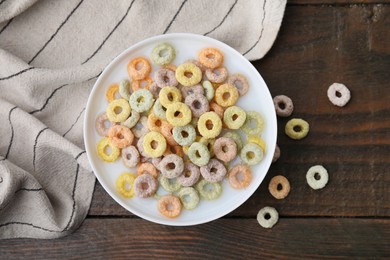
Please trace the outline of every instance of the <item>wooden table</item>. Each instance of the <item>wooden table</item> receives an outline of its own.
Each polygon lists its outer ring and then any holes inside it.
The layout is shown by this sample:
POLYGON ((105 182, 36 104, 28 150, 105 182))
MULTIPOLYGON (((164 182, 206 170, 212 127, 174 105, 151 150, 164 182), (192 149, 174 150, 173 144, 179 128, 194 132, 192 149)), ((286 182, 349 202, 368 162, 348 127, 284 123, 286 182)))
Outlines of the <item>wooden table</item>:
POLYGON ((293 117, 302 117, 310 123, 310 132, 307 138, 300 141, 290 140, 284 133, 284 126, 288 119, 278 119, 278 140, 282 153, 280 160, 272 166, 264 182, 251 198, 239 208, 221 219, 205 224, 192 227, 171 227, 150 223, 131 214, 122 208, 97 183, 89 215, 82 225, 74 234, 62 239, 52 240, 19 239, 0 241, 0 258, 7 259, 24 257, 45 258, 100 258, 107 257, 130 258, 236 258, 248 259, 259 258, 310 258, 390 258, 390 37, 390 1, 360 0, 290 0, 280 32, 274 46, 264 59, 253 63, 265 79, 273 95, 284 94, 291 97, 295 106, 293 117), (323 190, 314 191, 306 184, 305 175, 310 166, 322 163, 328 170, 331 180, 323 190), (353 94, 349 104, 343 108, 332 106, 326 95, 327 87, 334 82, 346 83, 353 94), (270 178, 280 174, 287 176, 292 186, 290 194, 285 200, 276 200, 269 193, 267 188, 270 178), (273 206, 280 212, 279 224, 268 230, 260 227, 256 220, 256 214, 263 206, 273 206))

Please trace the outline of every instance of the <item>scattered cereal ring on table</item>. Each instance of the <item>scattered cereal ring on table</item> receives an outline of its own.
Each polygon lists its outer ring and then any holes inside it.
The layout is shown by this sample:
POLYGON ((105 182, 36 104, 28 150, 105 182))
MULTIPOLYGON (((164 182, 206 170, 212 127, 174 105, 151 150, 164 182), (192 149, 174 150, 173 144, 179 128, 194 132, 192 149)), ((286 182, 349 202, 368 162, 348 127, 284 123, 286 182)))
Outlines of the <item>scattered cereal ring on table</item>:
POLYGON ((157 179, 159 174, 157 170, 153 164, 148 162, 144 162, 146 163, 141 163, 137 168, 137 175, 141 175, 146 173, 151 175, 153 177, 157 179))
POLYGON ((215 83, 220 83, 224 82, 227 78, 228 76, 228 72, 226 68, 222 66, 214 69, 207 69, 205 73, 205 74, 208 80, 215 83))
POLYGON ((199 167, 194 164, 190 162, 186 162, 184 166, 184 170, 182 174, 177 177, 177 180, 180 185, 187 187, 192 186, 196 183, 198 182, 200 175, 200 171, 199 167))
POLYGON ((263 118, 258 112, 254 111, 247 111, 246 113, 247 115, 246 120, 242 127, 240 128, 245 134, 250 135, 260 135, 262 132, 264 128, 264 120, 263 118))
POLYGON ((110 102, 106 110, 106 113, 109 120, 116 123, 119 122, 123 122, 129 117, 131 110, 129 103, 127 100, 120 98, 122 99, 117 99, 110 102))
POLYGON ((109 121, 106 112, 102 112, 104 113, 99 114, 95 122, 95 126, 97 133, 101 136, 108 136, 109 127, 110 127, 116 124, 114 123, 109 121), (106 125, 106 124, 109 126, 108 128, 106 125))
POLYGON ((145 134, 149 131, 147 125, 148 118, 146 116, 142 116, 136 124, 132 129, 132 131, 135 137, 139 138, 145 134))
POLYGON ((166 141, 164 137, 161 133, 155 131, 151 131, 144 136, 143 143, 142 142, 143 146, 145 152, 152 158, 154 158, 162 156, 166 149, 167 145, 166 141))
POLYGON ((237 132, 229 131, 230 132, 226 132, 223 136, 223 137, 227 137, 232 138, 235 142, 237 146, 237 151, 240 151, 241 150, 243 146, 243 142, 241 137, 237 132))
POLYGON ((149 110, 152 106, 154 101, 153 96, 150 91, 149 91, 145 89, 140 89, 136 91, 130 96, 129 102, 132 109, 139 113, 141 113, 149 110))
POLYGON ((280 175, 273 177, 270 182, 268 187, 269 191, 274 198, 279 199, 283 199, 288 196, 288 195, 290 191, 290 184, 287 178, 281 175, 280 175))
POLYGON ((237 153, 237 146, 235 142, 232 138, 224 137, 220 137, 215 140, 213 147, 213 148, 216 158, 224 162, 229 162, 233 160, 236 157, 237 153))
POLYGON ((207 112, 205 113, 199 117, 198 124, 198 130, 201 135, 206 138, 213 138, 217 137, 220 133, 222 129, 222 122, 220 117, 214 112, 207 112))
POLYGON ((153 84, 153 80, 148 76, 146 78, 139 80, 134 80, 131 85, 132 91, 134 92, 138 90, 143 89, 149 90, 151 85, 153 84))
POLYGON ((232 107, 228 107, 224 112, 223 120, 226 125, 229 129, 234 129, 234 130, 238 129, 245 123, 246 119, 246 112, 241 108, 237 106, 230 106, 232 107))
POLYGON ((349 101, 351 97, 351 95, 350 91, 344 84, 338 83, 334 83, 328 88, 327 93, 327 95, 332 104, 341 107, 345 106, 349 101))
POLYGON ((167 121, 172 125, 175 126, 182 126, 186 125, 190 123, 192 118, 192 113, 190 108, 185 104, 181 102, 176 102, 171 104, 170 103, 167 107, 166 116, 167 121))
POLYGON ((118 92, 119 88, 118 84, 114 83, 115 84, 111 84, 107 90, 105 96, 106 94, 106 98, 108 102, 112 102, 115 98, 116 100, 115 96, 118 92))
POLYGON ((139 162, 140 158, 140 156, 138 150, 134 147, 136 146, 129 146, 123 149, 122 150, 122 158, 124 162, 125 165, 130 168, 135 167, 136 167, 139 162))
POLYGON ((161 127, 163 126, 163 121, 158 117, 155 114, 151 113, 148 117, 148 127, 150 131, 161 131, 161 127))
POLYGON ((137 112, 131 109, 129 117, 123 122, 121 122, 121 125, 123 125, 129 128, 133 128, 138 122, 140 118, 140 114, 137 112))
POLYGON ((188 210, 191 210, 197 207, 199 203, 200 200, 198 192, 192 187, 184 187, 179 190, 178 195, 184 208, 188 210))
POLYGON ((109 135, 108 135, 110 143, 115 146, 119 148, 123 148, 129 146, 130 146, 134 139, 134 136, 130 129, 124 126, 120 125, 115 125, 111 127, 110 127, 109 131, 109 135))
POLYGON ((160 102, 162 106, 166 107, 171 104, 177 102, 181 102, 182 98, 182 96, 180 90, 177 88, 172 86, 168 86, 161 89, 159 95, 159 102, 160 102))
POLYGON ((145 198, 153 196, 156 193, 158 186, 157 180, 149 174, 145 173, 146 174, 138 175, 136 178, 134 182, 134 187, 136 196, 141 198, 145 198))
POLYGON ((266 146, 265 142, 261 137, 257 136, 254 136, 252 135, 248 137, 247 141, 248 143, 252 143, 256 144, 262 148, 264 154, 266 151, 266 146))
POLYGON ((275 208, 271 207, 264 207, 258 212, 257 216, 257 220, 260 225, 264 228, 271 228, 278 222, 279 216, 279 215, 275 208))
POLYGON ((192 125, 188 124, 189 125, 181 126, 177 126, 173 128, 173 137, 178 144, 182 146, 188 146, 192 144, 195 140, 196 136, 196 132, 194 127, 192 125))
POLYGON ((209 162, 210 158, 210 153, 206 146, 204 144, 197 142, 193 142, 189 148, 188 151, 188 156, 191 162, 198 166, 203 166, 207 164, 209 162))
POLYGON ((215 159, 210 159, 207 165, 201 166, 200 168, 200 172, 203 178, 207 181, 212 183, 219 182, 223 180, 227 172, 226 168, 225 167, 219 160, 215 159))
POLYGON ((215 92, 215 102, 219 105, 223 107, 228 107, 232 106, 237 102, 239 95, 237 89, 232 85, 225 83, 218 87, 215 92))
POLYGON ((248 92, 249 88, 249 84, 247 79, 244 75, 237 73, 238 74, 234 74, 229 77, 227 82, 232 85, 236 87, 240 96, 242 96, 246 94, 248 92))
POLYGON ((283 117, 287 117, 291 115, 293 111, 294 108, 292 100, 287 96, 283 95, 278 95, 273 98, 273 100, 276 112, 277 115, 283 117))
POLYGON ((216 103, 214 102, 210 102, 209 105, 209 110, 216 113, 222 120, 223 118, 224 112, 224 108, 223 108, 216 103))
POLYGON ((175 154, 169 154, 163 158, 159 164, 159 169, 164 177, 171 179, 180 176, 183 172, 184 168, 184 164, 183 159, 179 156, 175 154))
POLYGON ((134 195, 135 194, 134 183, 136 177, 135 174, 129 173, 123 173, 117 178, 116 183, 116 187, 119 193, 126 198, 132 198, 134 195))
POLYGON ((174 192, 178 191, 181 187, 180 183, 177 180, 177 178, 173 178, 171 179, 167 178, 164 176, 160 176, 159 180, 160 184, 164 190, 171 193, 174 192))
POLYGON ((107 137, 103 137, 99 142, 97 146, 97 150, 98 154, 102 159, 104 161, 108 162, 112 162, 118 159, 120 155, 120 149, 111 144, 108 138, 107 137), (112 151, 108 154, 106 150, 108 148, 112 149, 110 150, 112 151))
POLYGON ((215 48, 203 48, 198 54, 198 58, 200 63, 205 67, 213 69, 221 66, 223 62, 224 58, 223 54, 217 49, 215 48))
POLYGON ((251 166, 258 164, 263 158, 263 151, 259 145, 252 143, 248 143, 241 149, 240 156, 241 160, 245 163, 251 166))
POLYGON ((204 95, 200 94, 191 94, 193 95, 188 95, 185 99, 185 104, 187 104, 191 110, 194 117, 199 117, 203 114, 209 111, 209 103, 207 99, 204 95))
POLYGON ((174 71, 167 69, 161 68, 157 70, 154 75, 154 80, 157 85, 159 88, 163 88, 169 86, 174 86, 174 87, 178 85, 178 82, 175 76, 175 72, 172 72, 174 71))
POLYGON ((316 166, 312 166, 308 171, 306 175, 306 179, 308 184, 311 188, 315 190, 324 188, 328 182, 329 178, 329 176, 327 170, 321 165, 314 165, 316 166))
POLYGON ((166 108, 161 105, 163 104, 161 104, 159 99, 157 99, 154 104, 153 109, 154 114, 158 117, 162 119, 166 119, 166 108))
POLYGON ((180 89, 183 99, 184 99, 188 98, 186 97, 193 94, 198 94, 202 95, 204 94, 204 90, 202 86, 199 84, 197 84, 193 86, 184 86, 180 87, 180 89))
POLYGON ((273 163, 277 161, 280 157, 281 153, 280 148, 277 143, 276 145, 272 161, 273 163))
POLYGON ((119 93, 121 97, 127 100, 129 100, 130 96, 130 92, 131 84, 129 80, 122 80, 119 85, 119 93))
POLYGON ((202 73, 200 69, 195 65, 191 63, 184 63, 177 67, 175 74, 177 81, 184 86, 192 86, 197 84, 201 81, 202 77, 202 73))
POLYGON ((143 79, 148 76, 151 70, 151 67, 149 62, 146 58, 140 57, 138 57, 130 61, 127 67, 127 71, 129 76, 134 80, 139 80, 143 79))
POLYGON ((298 140, 302 139, 302 138, 306 137, 309 131, 309 126, 308 122, 302 119, 298 118, 293 118, 286 123, 285 130, 286 135, 293 139, 298 140))
POLYGON ((202 86, 204 89, 205 95, 208 100, 209 101, 210 101, 214 98, 215 92, 214 88, 210 82, 210 81, 205 80, 204 82, 203 80, 202 86))
POLYGON ((195 188, 199 193, 201 197, 207 200, 212 200, 216 199, 221 196, 222 190, 222 186, 219 182, 215 182, 213 183, 209 182, 204 179, 201 179, 195 186, 195 188))
POLYGON ((159 198, 158 203, 158 209, 161 214, 166 217, 171 218, 175 218, 179 216, 181 212, 182 208, 182 206, 179 198, 174 195, 164 195, 159 198))
POLYGON ((246 165, 242 164, 239 164, 230 169, 230 170, 228 174, 228 177, 230 185, 235 189, 243 189, 247 187, 248 187, 251 182, 252 178, 252 173, 250 167, 246 165))
POLYGON ((151 57, 153 62, 156 64, 161 65, 165 65, 170 63, 174 60, 176 56, 176 52, 173 46, 167 43, 163 43, 159 44, 152 49, 151 57))

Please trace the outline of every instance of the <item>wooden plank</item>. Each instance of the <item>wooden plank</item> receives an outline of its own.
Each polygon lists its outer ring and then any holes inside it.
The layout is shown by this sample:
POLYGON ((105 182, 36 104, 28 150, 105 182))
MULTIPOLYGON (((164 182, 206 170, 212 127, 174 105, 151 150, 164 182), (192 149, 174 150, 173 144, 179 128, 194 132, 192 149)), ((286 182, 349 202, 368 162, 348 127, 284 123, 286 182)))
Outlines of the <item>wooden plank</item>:
POLYGON ((35 259, 59 258, 64 259, 96 258, 103 259, 123 258, 132 259, 148 258, 161 259, 260 259, 268 258, 279 259, 337 259, 341 258, 364 259, 390 258, 390 248, 388 244, 390 237, 390 219, 376 219, 315 219, 309 218, 297 219, 293 218, 281 219, 273 229, 268 230, 261 228, 254 219, 223 219, 207 224, 189 227, 171 227, 154 224, 138 219, 87 219, 78 231, 71 235, 62 239, 50 240, 16 239, 0 241, 0 259, 19 259, 28 256, 35 259))

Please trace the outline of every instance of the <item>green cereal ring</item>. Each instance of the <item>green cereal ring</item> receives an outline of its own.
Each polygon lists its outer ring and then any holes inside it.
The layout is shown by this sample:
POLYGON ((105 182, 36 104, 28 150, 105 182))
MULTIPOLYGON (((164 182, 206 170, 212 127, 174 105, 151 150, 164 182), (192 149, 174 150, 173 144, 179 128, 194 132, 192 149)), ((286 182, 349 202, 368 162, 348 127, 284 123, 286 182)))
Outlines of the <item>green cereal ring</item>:
POLYGON ((204 137, 209 139, 217 137, 220 133, 222 129, 222 123, 221 119, 216 113, 211 111, 212 112, 207 112, 202 115, 199 117, 198 126, 198 130, 200 134, 204 137))
POLYGON ((173 178, 171 179, 167 178, 164 176, 160 175, 159 181, 162 188, 168 192, 174 192, 178 191, 181 187, 180 183, 178 181, 177 183, 177 178, 173 178))
POLYGON ((227 137, 232 138, 235 142, 237 146, 237 151, 240 151, 243 147, 243 142, 241 137, 237 132, 229 131, 231 132, 226 132, 223 136, 223 137, 227 137))
POLYGON ((185 104, 181 102, 176 102, 171 104, 170 103, 167 107, 166 116, 167 121, 173 126, 184 126, 190 123, 192 119, 192 113, 190 108, 185 104))
POLYGON ((201 197, 207 200, 212 200, 216 199, 221 195, 222 191, 222 186, 219 182, 211 183, 203 179, 202 180, 198 182, 195 186, 196 189, 199 193, 201 197))
POLYGON ((198 166, 203 166, 207 164, 209 162, 210 158, 210 153, 206 146, 204 144, 197 142, 193 142, 195 143, 192 143, 188 150, 188 156, 191 162, 198 166))
POLYGON ((133 110, 132 109, 130 115, 127 120, 121 123, 121 125, 123 125, 129 128, 133 128, 136 125, 140 118, 140 114, 137 112, 133 110))
POLYGON ((263 158, 263 152, 262 148, 258 145, 253 143, 248 143, 241 149, 240 156, 241 160, 245 163, 251 166, 259 163, 263 158))
POLYGON ((116 99, 112 101, 111 101, 108 106, 106 110, 106 112, 108 119, 112 122, 123 122, 129 117, 131 110, 130 106, 127 100, 123 99, 116 99), (123 110, 118 113, 116 112, 119 108, 123 110))
POLYGON ((119 93, 121 97, 127 100, 131 99, 130 98, 130 84, 129 80, 122 80, 119 85, 119 93))
POLYGON ((154 104, 153 109, 154 114, 158 117, 162 119, 166 119, 166 108, 162 106, 162 105, 159 99, 157 99, 154 104))
POLYGON ((179 190, 178 195, 182 203, 184 208, 188 210, 191 210, 197 207, 199 203, 200 200, 198 192, 192 187, 184 187, 179 190))
POLYGON ((262 116, 257 112, 253 111, 247 111, 246 114, 246 118, 245 122, 241 128, 241 129, 245 134, 250 135, 260 135, 262 132, 264 128, 264 120, 262 116), (254 124, 254 126, 251 125, 254 124))
POLYGON ((130 96, 129 102, 131 107, 131 108, 137 112, 141 113, 149 110, 152 106, 154 101, 152 93, 149 90, 145 89, 140 89, 136 91, 130 96))
POLYGON ((188 146, 192 144, 195 140, 196 136, 196 132, 194 127, 192 125, 188 124, 189 125, 181 126, 177 126, 173 128, 173 137, 178 144, 182 146, 188 146))
POLYGON ((161 133, 155 131, 151 131, 144 136, 143 143, 142 143, 144 150, 146 154, 153 158, 156 158, 162 156, 166 149, 167 145, 166 141, 164 137, 161 133))
POLYGON ((165 65, 170 63, 175 59, 176 55, 176 54, 175 50, 173 46, 167 43, 161 43, 154 47, 152 51, 151 58, 154 63, 160 65, 165 65))
POLYGON ((223 120, 226 125, 229 129, 238 129, 245 123, 246 117, 246 112, 241 108, 237 106, 230 106, 232 107, 228 107, 224 112, 223 120))
POLYGON ((302 119, 298 118, 294 118, 290 120, 286 123, 285 130, 286 135, 293 139, 298 140, 303 138, 306 137, 309 131, 309 126, 308 122, 302 119))
POLYGON ((181 102, 182 98, 182 96, 181 91, 177 88, 172 86, 168 86, 161 89, 159 95, 159 99, 162 106, 166 107, 171 104, 177 102, 181 102))
POLYGON ((210 101, 214 98, 215 92, 214 88, 210 81, 206 80, 204 81, 203 81, 202 85, 204 89, 206 98, 207 98, 209 102, 210 101))
POLYGON ((210 153, 210 157, 214 157, 214 148, 215 138, 209 139, 202 137, 201 137, 199 141, 201 143, 205 145, 209 151, 210 153))
POLYGON ((176 78, 181 85, 186 86, 192 86, 197 84, 201 81, 202 77, 202 73, 200 69, 195 65, 191 63, 184 63, 177 67, 175 74, 176 78), (186 76, 187 73, 191 74, 190 78, 186 76))

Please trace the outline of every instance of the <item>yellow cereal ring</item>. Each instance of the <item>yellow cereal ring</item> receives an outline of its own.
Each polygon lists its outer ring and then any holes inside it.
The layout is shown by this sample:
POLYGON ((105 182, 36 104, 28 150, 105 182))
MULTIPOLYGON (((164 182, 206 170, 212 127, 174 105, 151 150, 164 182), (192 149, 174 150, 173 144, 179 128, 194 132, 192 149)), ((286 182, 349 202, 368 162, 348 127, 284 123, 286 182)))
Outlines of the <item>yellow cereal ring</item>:
POLYGON ((301 139, 307 136, 307 135, 309 131, 309 126, 308 122, 302 119, 298 118, 294 118, 290 120, 289 120, 286 125, 285 128, 285 133, 291 138, 297 140, 301 139))
POLYGON ((116 181, 116 187, 119 193, 123 196, 127 198, 129 198, 133 197, 135 193, 134 188, 134 181, 136 177, 136 175, 131 173, 122 173, 118 178, 116 181))
POLYGON ((112 122, 123 122, 129 117, 131 110, 129 102, 127 100, 120 98, 122 99, 117 99, 110 102, 106 110, 106 112, 108 119, 112 122), (116 111, 121 107, 122 111, 118 113, 116 111))
POLYGON ((184 86, 193 86, 197 84, 201 81, 202 77, 202 73, 200 69, 195 65, 191 63, 185 63, 177 67, 175 74, 177 81, 184 86), (191 73, 191 76, 186 76, 191 73))
POLYGON ((181 102, 176 102, 167 106, 166 116, 167 120, 171 125, 176 126, 184 126, 190 123, 192 119, 192 113, 190 108, 185 104, 181 102))
POLYGON ((154 131, 151 131, 144 136, 143 143, 142 143, 144 150, 146 154, 153 158, 155 158, 159 157, 163 155, 167 147, 167 144, 165 139, 163 135, 158 132, 154 131))
POLYGON ((120 155, 120 149, 112 145, 107 137, 103 137, 99 142, 97 146, 97 150, 98 154, 102 159, 103 160, 107 162, 112 162, 116 160, 117 160, 120 155), (108 146, 111 150, 110 154, 107 154, 106 149, 108 146))
POLYGON ((266 149, 266 145, 264 140, 260 137, 252 135, 248 137, 247 142, 250 143, 254 143, 261 147, 264 153, 265 153, 266 149))
POLYGON ((238 89, 234 86, 226 83, 220 86, 216 89, 215 96, 215 100, 217 104, 223 107, 226 107, 233 106, 236 102, 239 96, 238 89))
POLYGON ((200 116, 198 123, 198 130, 201 135, 206 138, 209 139, 217 137, 220 133, 222 129, 222 122, 220 117, 214 112, 207 112, 200 116))
POLYGON ((237 106, 230 106, 232 107, 228 107, 224 112, 223 121, 227 126, 230 129, 238 129, 245 123, 246 119, 246 112, 241 108, 237 106))
POLYGON ((115 98, 116 100, 115 96, 117 92, 118 94, 119 86, 118 84, 114 83, 115 84, 111 84, 107 90, 105 94, 106 98, 107 101, 110 102, 114 100, 115 98))
POLYGON ((162 106, 167 107, 168 105, 176 102, 180 102, 182 99, 181 91, 177 88, 172 86, 168 86, 161 89, 159 95, 159 100, 162 106))

